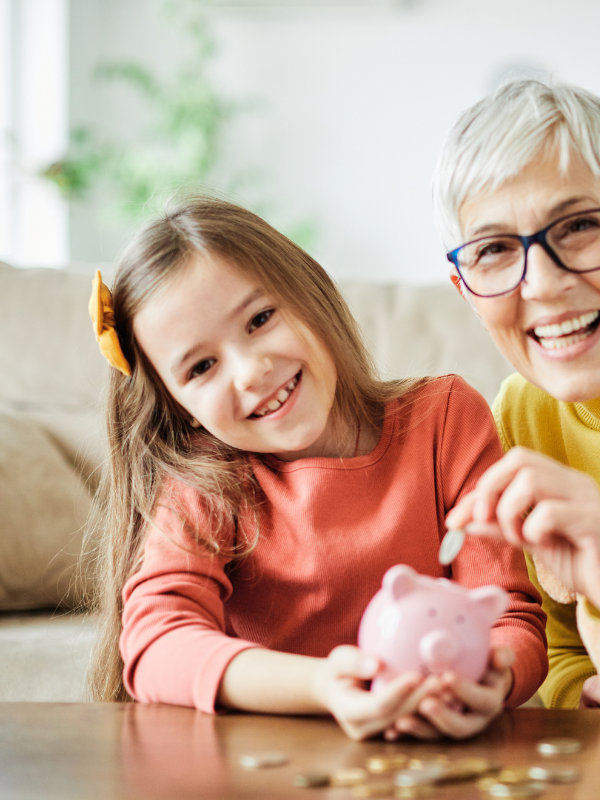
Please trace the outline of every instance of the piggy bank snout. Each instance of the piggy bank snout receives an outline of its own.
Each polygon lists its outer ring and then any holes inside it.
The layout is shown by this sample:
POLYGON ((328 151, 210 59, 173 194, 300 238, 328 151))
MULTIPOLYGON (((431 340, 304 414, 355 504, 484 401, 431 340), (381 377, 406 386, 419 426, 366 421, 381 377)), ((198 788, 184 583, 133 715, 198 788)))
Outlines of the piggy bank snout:
POLYGON ((419 653, 422 660, 427 667, 433 670, 441 669, 451 667, 458 657, 460 652, 460 645, 456 638, 446 631, 441 629, 437 629, 430 632, 421 639, 419 646, 419 653))

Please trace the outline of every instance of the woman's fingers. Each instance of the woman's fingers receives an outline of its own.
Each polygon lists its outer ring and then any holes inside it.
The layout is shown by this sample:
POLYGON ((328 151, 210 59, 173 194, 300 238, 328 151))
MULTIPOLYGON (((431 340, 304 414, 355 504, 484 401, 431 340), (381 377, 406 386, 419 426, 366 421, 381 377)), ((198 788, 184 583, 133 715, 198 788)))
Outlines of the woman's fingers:
MULTIPOLYGON (((547 501, 563 501, 571 506, 565 506, 559 523, 558 515, 553 521, 553 527, 549 526, 550 516, 546 520, 546 530, 558 532, 569 523, 574 532, 581 529, 581 525, 577 522, 579 506, 594 507, 596 516, 600 519, 600 495, 594 481, 587 475, 557 462, 541 454, 522 448, 513 448, 498 462, 490 467, 479 480, 475 489, 463 498, 448 515, 446 520, 448 527, 466 527, 467 532, 496 537, 500 531, 504 539, 516 546, 521 546, 529 531, 530 535, 541 535, 542 528, 536 529, 528 522, 531 512, 547 501), (501 529, 491 527, 496 524, 501 529)), ((540 521, 544 518, 540 512, 540 521)))
POLYGON ((464 528, 472 519, 473 507, 477 499, 476 489, 472 491, 463 496, 454 508, 448 514, 446 518, 446 525, 448 529, 464 528))

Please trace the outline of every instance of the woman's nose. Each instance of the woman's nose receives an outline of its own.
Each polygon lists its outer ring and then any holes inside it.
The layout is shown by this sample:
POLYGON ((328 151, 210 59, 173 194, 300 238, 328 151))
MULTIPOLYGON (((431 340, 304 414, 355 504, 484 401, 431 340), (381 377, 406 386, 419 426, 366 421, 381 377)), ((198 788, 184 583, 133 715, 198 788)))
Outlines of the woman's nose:
POLYGON ((524 299, 549 300, 574 287, 579 276, 558 266, 541 245, 536 243, 529 249, 527 259, 527 269, 525 277, 521 285, 521 294, 524 299))
POLYGON ((269 355, 248 351, 241 353, 234 353, 232 361, 233 382, 237 390, 241 392, 250 391, 260 387, 266 377, 272 369, 272 362, 269 355))

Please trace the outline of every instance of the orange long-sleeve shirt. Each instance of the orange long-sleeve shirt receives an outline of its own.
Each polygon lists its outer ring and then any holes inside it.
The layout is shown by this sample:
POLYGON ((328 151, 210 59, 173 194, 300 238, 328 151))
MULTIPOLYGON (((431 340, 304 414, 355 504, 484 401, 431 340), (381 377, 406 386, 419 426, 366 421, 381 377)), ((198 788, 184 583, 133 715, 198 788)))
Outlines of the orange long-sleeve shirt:
MULTIPOLYGON (((450 571, 439 566, 437 556, 446 514, 502 452, 491 415, 484 399, 461 379, 451 376, 432 382, 387 405, 380 441, 371 454, 348 459, 312 458, 283 463, 270 456, 252 457, 252 466, 264 497, 259 509, 259 542, 251 554, 239 562, 209 554, 196 544, 193 533, 207 523, 199 495, 187 485, 172 486, 171 499, 158 507, 155 526, 149 531, 142 567, 125 585, 121 651, 125 664, 124 677, 127 690, 140 701, 179 704, 213 712, 220 680, 231 659, 244 649, 257 645, 279 651, 323 657, 339 644, 356 644, 360 618, 388 568, 401 562, 434 577, 449 576, 468 587, 494 583, 510 591, 511 604, 492 630, 493 645, 509 645, 515 650, 514 683, 506 704, 514 707, 532 696, 547 674, 545 619, 538 593, 529 580, 522 551, 470 536, 450 571)), ((226 548, 234 543, 234 525, 219 534, 226 548)), ((251 527, 250 517, 237 524, 251 527)))

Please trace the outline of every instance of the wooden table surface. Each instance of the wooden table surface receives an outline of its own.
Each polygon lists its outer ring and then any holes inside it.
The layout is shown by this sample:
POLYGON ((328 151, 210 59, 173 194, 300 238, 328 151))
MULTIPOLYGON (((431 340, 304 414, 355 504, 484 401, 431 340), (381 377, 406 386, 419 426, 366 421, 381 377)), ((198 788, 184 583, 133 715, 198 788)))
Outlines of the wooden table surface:
MULTIPOLYGON (((341 767, 363 766, 367 757, 384 752, 405 752, 411 755, 445 752, 452 758, 475 755, 493 757, 507 766, 549 762, 536 754, 535 742, 549 736, 574 736, 582 740, 585 750, 576 756, 558 758, 554 761, 581 767, 582 779, 572 786, 548 786, 543 799, 600 800, 600 710, 572 711, 547 711, 543 709, 521 709, 504 713, 485 734, 464 743, 423 744, 409 740, 390 745, 381 741, 351 742, 332 720, 232 714, 211 717, 187 708, 130 704, 0 703, 0 799, 30 800, 58 799, 95 800, 130 798, 185 800, 193 799, 284 798, 342 800, 353 797, 350 788, 303 789, 292 786, 294 774, 306 771, 330 771, 341 767), (249 772, 238 765, 241 755, 274 750, 289 753, 289 765, 249 772)), ((464 800, 483 797, 475 783, 435 788, 432 798, 464 800)))

